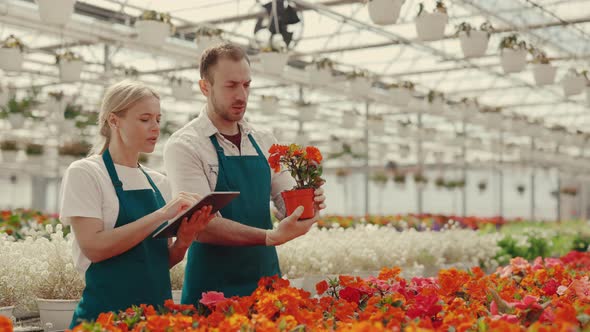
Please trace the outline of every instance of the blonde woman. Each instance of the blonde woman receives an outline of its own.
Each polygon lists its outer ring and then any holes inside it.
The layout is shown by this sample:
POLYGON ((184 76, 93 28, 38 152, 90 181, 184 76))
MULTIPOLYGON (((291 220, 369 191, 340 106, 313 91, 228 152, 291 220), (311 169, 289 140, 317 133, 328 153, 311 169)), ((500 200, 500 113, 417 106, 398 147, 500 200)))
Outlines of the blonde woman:
POLYGON ((85 276, 86 286, 71 323, 71 328, 83 320, 95 320, 100 312, 116 311, 140 304, 163 305, 164 301, 171 298, 169 269, 183 259, 187 249, 199 232, 203 230, 212 218, 211 207, 206 207, 192 215, 190 220, 183 220, 176 240, 154 239, 150 235, 166 221, 176 216, 195 202, 199 196, 182 192, 172 199, 167 180, 164 175, 141 166, 138 162, 139 153, 152 153, 159 137, 160 109, 159 96, 155 91, 139 82, 123 81, 108 88, 104 97, 99 117, 99 136, 88 158, 73 162, 65 173, 62 188, 60 216, 63 222, 72 226, 75 237, 73 249, 77 268, 85 276))

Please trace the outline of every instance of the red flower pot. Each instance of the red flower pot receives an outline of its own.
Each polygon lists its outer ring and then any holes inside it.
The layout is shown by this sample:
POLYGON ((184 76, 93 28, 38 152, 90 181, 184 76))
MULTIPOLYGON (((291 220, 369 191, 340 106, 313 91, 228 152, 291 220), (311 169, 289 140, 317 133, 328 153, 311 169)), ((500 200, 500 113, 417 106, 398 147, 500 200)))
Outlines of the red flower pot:
POLYGON ((300 216, 299 220, 308 219, 313 218, 315 214, 314 203, 314 189, 297 189, 295 190, 283 191, 281 194, 284 200, 286 209, 287 215, 291 215, 295 209, 299 206, 304 206, 304 213, 300 216))

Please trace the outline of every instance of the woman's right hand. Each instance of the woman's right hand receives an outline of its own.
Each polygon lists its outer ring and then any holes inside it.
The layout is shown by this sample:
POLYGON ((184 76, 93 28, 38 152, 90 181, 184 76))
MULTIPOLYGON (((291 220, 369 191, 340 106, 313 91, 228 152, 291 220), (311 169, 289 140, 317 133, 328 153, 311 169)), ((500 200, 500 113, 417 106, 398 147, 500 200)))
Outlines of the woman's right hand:
POLYGON ((197 202, 197 200, 194 194, 184 192, 180 192, 174 199, 169 202, 163 207, 158 210, 159 213, 163 220, 168 220, 172 219, 189 208, 191 206, 197 202))

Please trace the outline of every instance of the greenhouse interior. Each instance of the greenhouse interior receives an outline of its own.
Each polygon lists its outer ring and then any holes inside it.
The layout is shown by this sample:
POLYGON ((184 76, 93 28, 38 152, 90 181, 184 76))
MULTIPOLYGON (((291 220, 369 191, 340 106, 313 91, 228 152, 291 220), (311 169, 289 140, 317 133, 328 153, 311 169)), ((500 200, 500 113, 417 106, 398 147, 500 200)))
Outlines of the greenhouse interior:
POLYGON ((590 329, 590 86, 590 0, 0 0, 0 331, 585 331, 590 329), (212 192, 240 191, 232 196, 219 193, 208 201, 200 199, 212 192))

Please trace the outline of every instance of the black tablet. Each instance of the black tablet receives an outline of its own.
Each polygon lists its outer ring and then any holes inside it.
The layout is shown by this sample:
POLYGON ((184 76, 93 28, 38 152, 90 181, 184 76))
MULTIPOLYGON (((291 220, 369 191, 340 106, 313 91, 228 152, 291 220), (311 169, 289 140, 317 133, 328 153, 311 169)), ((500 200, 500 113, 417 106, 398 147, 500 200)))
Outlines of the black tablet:
POLYGON ((194 212, 198 211, 201 208, 210 205, 212 206, 211 214, 215 213, 230 203, 233 199, 239 195, 239 192, 211 192, 184 212, 184 213, 170 220, 156 232, 151 236, 154 238, 164 238, 175 237, 182 221, 185 217, 190 218, 194 212))

